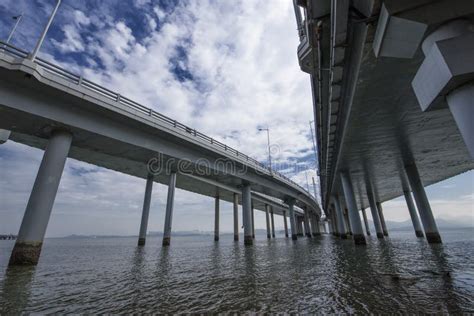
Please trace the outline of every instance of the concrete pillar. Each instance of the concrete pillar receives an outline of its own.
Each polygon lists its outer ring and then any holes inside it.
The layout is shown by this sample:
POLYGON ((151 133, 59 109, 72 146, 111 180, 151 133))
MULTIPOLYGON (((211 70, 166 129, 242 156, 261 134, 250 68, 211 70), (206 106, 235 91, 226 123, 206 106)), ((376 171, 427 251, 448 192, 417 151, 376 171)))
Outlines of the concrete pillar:
POLYGON ((344 209, 343 214, 344 212, 344 219, 346 226, 346 230, 350 236, 351 234, 352 236, 352 232, 351 223, 349 219, 349 214, 348 209, 344 209))
POLYGON ((342 172, 340 175, 345 198, 348 210, 348 214, 351 231, 352 231, 355 244, 366 244, 366 242, 358 210, 355 197, 351 179, 349 174, 342 172))
POLYGON ((154 175, 152 174, 148 174, 146 182, 144 200, 140 228, 139 233, 138 246, 142 246, 145 245, 147 230, 148 222, 152 191, 154 175))
POLYGON ((318 217, 317 216, 313 216, 313 226, 312 230, 313 236, 316 236, 321 235, 320 221, 318 217))
POLYGON ((266 222, 267 236, 268 239, 272 238, 271 237, 270 219, 269 212, 269 205, 265 205, 266 222))
POLYGON ((303 216, 304 224, 304 228, 306 237, 310 238, 312 237, 311 233, 310 224, 309 220, 310 221, 309 211, 305 208, 304 211, 304 218, 303 216))
POLYGON ((244 245, 253 245, 252 230, 252 210, 251 193, 251 189, 250 184, 244 184, 242 188, 242 212, 243 216, 244 236, 244 245))
POLYGON ((283 211, 284 227, 285 233, 285 237, 287 238, 289 237, 288 230, 288 226, 287 222, 286 211, 283 211))
POLYGON ((303 225, 303 218, 299 216, 297 216, 297 229, 298 233, 297 233, 299 237, 300 237, 304 236, 303 225))
POLYGON ((251 214, 252 218, 251 216, 252 233, 252 238, 255 239, 255 212, 253 203, 251 203, 251 214))
POLYGON ((376 204, 379 216, 381 223, 384 236, 388 236, 388 231, 385 220, 383 212, 383 208, 382 207, 381 202, 376 202, 376 204))
POLYGON ((337 237, 340 237, 339 229, 338 225, 337 216, 336 218, 337 214, 335 207, 334 205, 330 213, 330 218, 328 222, 328 228, 330 229, 330 233, 337 237))
POLYGON ((272 237, 275 238, 275 231, 274 216, 273 207, 270 206, 271 223, 271 225, 272 237))
POLYGON ((174 198, 176 182, 176 172, 171 172, 168 187, 168 191, 166 209, 165 217, 164 230, 162 245, 165 246, 169 246, 170 244, 171 233, 172 223, 172 219, 174 204, 174 198))
POLYGON ((8 130, 0 129, 0 144, 3 144, 8 141, 9 137, 10 137, 11 131, 8 130))
POLYGON ((363 215, 364 222, 366 230, 367 237, 368 236, 370 236, 370 230, 367 217, 366 214, 366 213, 365 209, 361 209, 361 211, 363 215))
POLYGON ((374 196, 372 187, 371 183, 366 185, 367 195, 371 212, 373 221, 375 227, 377 238, 381 238, 380 239, 384 238, 383 231, 380 220, 374 196))
POLYGON ((406 166, 405 167, 410 186, 411 186, 415 200, 423 225, 425 233, 426 238, 429 243, 442 243, 441 239, 432 211, 421 180, 416 166, 415 164, 411 164, 406 166))
POLYGON ((423 238, 424 236, 420 223, 416 209, 411 195, 410 191, 406 190, 403 191, 404 195, 413 225, 415 232, 416 236, 419 237, 423 238))
POLYGON ((446 98, 449 108, 466 145, 472 159, 474 159, 474 86, 474 82, 471 82, 456 89, 448 94, 446 98))
POLYGON ((219 241, 219 232, 220 212, 219 197, 220 196, 216 195, 215 200, 215 216, 214 235, 214 241, 219 241))
POLYGON ((238 195, 239 194, 235 193, 233 195, 233 210, 234 228, 234 241, 238 241, 239 239, 239 232, 238 213, 238 195))
POLYGON ((66 131, 58 130, 52 132, 49 142, 45 150, 22 221, 17 239, 10 257, 9 265, 36 265, 38 262, 44 237, 61 178, 72 140, 72 134, 66 131))
POLYGON ((294 206, 295 200, 293 199, 289 199, 287 202, 287 203, 289 207, 290 227, 291 227, 292 240, 297 240, 297 233, 296 220, 294 212, 294 206))
POLYGON ((343 239, 347 239, 348 238, 344 222, 344 218, 340 204, 339 198, 340 197, 336 195, 334 199, 334 203, 335 209, 336 210, 335 214, 337 225, 337 232, 339 236, 343 239))

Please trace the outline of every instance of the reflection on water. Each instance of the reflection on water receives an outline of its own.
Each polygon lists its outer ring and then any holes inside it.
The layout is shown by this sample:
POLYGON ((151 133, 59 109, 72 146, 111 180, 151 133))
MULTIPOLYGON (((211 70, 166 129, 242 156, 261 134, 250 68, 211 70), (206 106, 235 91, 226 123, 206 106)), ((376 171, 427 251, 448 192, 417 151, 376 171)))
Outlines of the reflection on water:
POLYGON ((472 230, 448 232, 443 235, 444 245, 429 245, 407 233, 392 233, 390 238, 382 241, 369 237, 367 247, 353 245, 351 241, 336 240, 332 235, 309 239, 302 238, 296 242, 283 238, 268 240, 262 235, 253 247, 245 247, 240 243, 233 243, 231 235, 222 237, 218 244, 209 237, 176 237, 171 247, 161 248, 159 239, 149 238, 145 247, 137 247, 135 238, 61 239, 46 239, 40 263, 36 268, 28 267, 6 268, 13 242, 0 241, 0 314, 41 313, 76 313, 185 312, 189 313, 247 311, 265 312, 322 313, 423 313, 433 312, 454 313, 474 311, 474 266, 472 258, 474 250, 474 237, 472 230))

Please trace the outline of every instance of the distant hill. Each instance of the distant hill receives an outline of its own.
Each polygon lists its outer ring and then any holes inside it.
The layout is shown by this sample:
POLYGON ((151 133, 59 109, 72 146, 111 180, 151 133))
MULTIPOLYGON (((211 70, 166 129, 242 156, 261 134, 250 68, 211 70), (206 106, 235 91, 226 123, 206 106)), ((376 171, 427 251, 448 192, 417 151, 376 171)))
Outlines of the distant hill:
MULTIPOLYGON (((450 220, 439 218, 435 219, 440 230, 467 228, 474 228, 474 218, 466 217, 460 217, 454 220, 450 219, 450 220)), ((407 220, 402 222, 392 221, 386 221, 389 231, 404 231, 413 230, 413 228, 411 220, 407 220)), ((58 238, 80 239, 83 238, 107 238, 130 237, 138 237, 138 235, 80 235, 74 234, 67 236, 58 238)), ((205 231, 193 230, 191 231, 173 231, 173 236, 212 236, 214 231, 205 231)), ((164 232, 157 231, 150 231, 147 236, 156 237, 162 237, 164 232)), ((256 235, 266 235, 266 229, 256 229, 256 235)), ((226 235, 233 234, 232 232, 221 232, 221 235, 226 235)), ((370 229, 373 231, 373 222, 369 220, 370 229)), ((279 235, 283 234, 283 230, 278 230, 275 232, 279 235)), ((243 233, 242 229, 239 229, 240 234, 243 233)))
MULTIPOLYGON (((436 221, 437 225, 440 230, 446 229, 465 228, 474 228, 474 218, 465 217, 461 217, 455 220, 449 220, 441 218, 437 218, 436 221)), ((408 230, 412 230, 413 226, 411 220, 401 222, 391 221, 386 221, 387 226, 389 230, 398 230, 403 231, 408 230)), ((373 225, 372 221, 369 225, 373 225)))

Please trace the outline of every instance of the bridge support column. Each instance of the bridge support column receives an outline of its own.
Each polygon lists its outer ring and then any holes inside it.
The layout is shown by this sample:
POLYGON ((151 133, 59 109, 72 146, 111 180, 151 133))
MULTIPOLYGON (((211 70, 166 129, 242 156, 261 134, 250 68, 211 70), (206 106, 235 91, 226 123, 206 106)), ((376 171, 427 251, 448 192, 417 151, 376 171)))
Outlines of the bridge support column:
POLYGON ((252 216, 251 220, 252 224, 252 238, 255 239, 255 212, 253 202, 252 204, 251 209, 251 214, 252 216))
POLYGON ((357 245, 365 245, 366 242, 358 210, 355 197, 351 179, 349 174, 342 172, 340 175, 346 202, 348 209, 348 214, 350 226, 353 234, 354 242, 357 245))
POLYGON ((310 238, 312 237, 311 232, 310 225, 309 220, 310 222, 309 213, 309 212, 305 207, 304 212, 304 218, 303 216, 304 224, 304 228, 306 237, 310 238))
POLYGON ((331 211, 330 215, 330 219, 328 223, 328 227, 330 230, 330 234, 331 232, 333 236, 340 237, 339 228, 337 218, 337 212, 335 206, 334 206, 331 211))
POLYGON ((381 223, 384 236, 388 236, 388 231, 385 220, 383 212, 383 210, 382 206, 380 202, 376 202, 376 204, 379 216, 381 223))
POLYGON ((10 137, 11 131, 8 130, 0 129, 0 144, 3 144, 8 141, 9 137, 10 137))
POLYGON ((351 234, 352 236, 352 232, 351 223, 349 219, 349 213, 348 209, 344 209, 343 211, 344 215, 344 219, 346 226, 346 230, 350 236, 351 234))
POLYGON ((46 148, 34 183, 20 228, 19 233, 10 258, 9 265, 36 265, 39 259, 45 234, 61 178, 72 140, 72 134, 66 131, 61 130, 57 130, 52 132, 49 142, 46 148))
POLYGON ((339 196, 336 195, 334 199, 334 203, 335 209, 336 210, 335 215, 337 223, 337 232, 342 239, 346 239, 348 238, 344 222, 344 218, 342 210, 340 205, 339 196))
POLYGON ((253 245, 252 228, 252 209, 251 192, 251 188, 250 184, 244 184, 242 188, 242 212, 243 216, 244 236, 244 245, 253 245))
POLYGON ((361 210, 363 217, 366 230, 367 237, 368 236, 372 235, 370 234, 370 230, 367 217, 365 209, 361 209, 361 210))
POLYGON ((275 238, 275 231, 274 214, 273 208, 274 207, 270 206, 271 223, 271 225, 272 238, 275 238))
POLYGON ((299 216, 297 216, 297 226, 298 236, 300 237, 304 236, 303 225, 303 218, 299 216))
POLYGON ((215 200, 215 216, 214 235, 214 241, 219 241, 219 229, 220 213, 219 197, 220 196, 216 195, 215 200))
POLYGON ((271 233, 270 222, 269 209, 269 205, 266 204, 265 207, 266 221, 267 237, 269 239, 271 239, 271 233))
POLYGON ((414 198, 422 221, 425 233, 426 238, 429 243, 442 243, 441 239, 433 214, 421 180, 416 166, 415 164, 405 166, 405 168, 410 185, 413 191, 414 198))
POLYGON ((283 211, 284 228, 285 232, 285 238, 288 238, 289 237, 288 230, 288 226, 287 222, 286 211, 283 211))
POLYGON ((139 233, 138 246, 142 246, 145 245, 147 230, 150 207, 153 183, 154 176, 150 173, 147 177, 145 191, 143 207, 140 228, 139 233))
POLYGON ((293 199, 289 199, 287 202, 287 203, 289 207, 290 227, 291 228, 292 240, 297 240, 297 233, 296 220, 294 212, 294 206, 295 200, 293 199))
POLYGON ((234 241, 238 241, 239 239, 239 232, 238 213, 238 195, 239 194, 235 193, 233 195, 233 216, 234 224, 234 241))
POLYGON ((378 212, 376 204, 372 186, 371 184, 367 184, 366 188, 367 192, 367 195, 369 202, 371 212, 373 221, 375 227, 377 238, 381 239, 385 238, 384 237, 383 231, 378 212))
POLYGON ((321 235, 320 221, 318 217, 317 216, 313 216, 313 225, 312 230, 313 236, 316 236, 321 235))
POLYGON ((168 190, 166 209, 165 217, 164 230, 162 246, 169 246, 170 244, 171 233, 172 223, 172 219, 174 204, 174 198, 176 182, 176 172, 171 172, 169 181, 168 190))
POLYGON ((409 190, 404 190, 404 195, 412 222, 415 232, 416 236, 421 238, 425 237, 424 236, 420 223, 416 209, 410 192, 409 190))

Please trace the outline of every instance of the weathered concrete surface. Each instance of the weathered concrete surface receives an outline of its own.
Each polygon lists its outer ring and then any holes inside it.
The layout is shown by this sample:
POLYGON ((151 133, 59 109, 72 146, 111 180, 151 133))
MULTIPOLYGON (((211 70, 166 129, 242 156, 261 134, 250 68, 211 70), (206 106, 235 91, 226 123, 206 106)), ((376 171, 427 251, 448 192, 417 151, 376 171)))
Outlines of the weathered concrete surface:
POLYGON ((17 241, 12 251, 9 262, 9 265, 35 265, 38 263, 42 247, 43 242, 25 242, 17 241))

